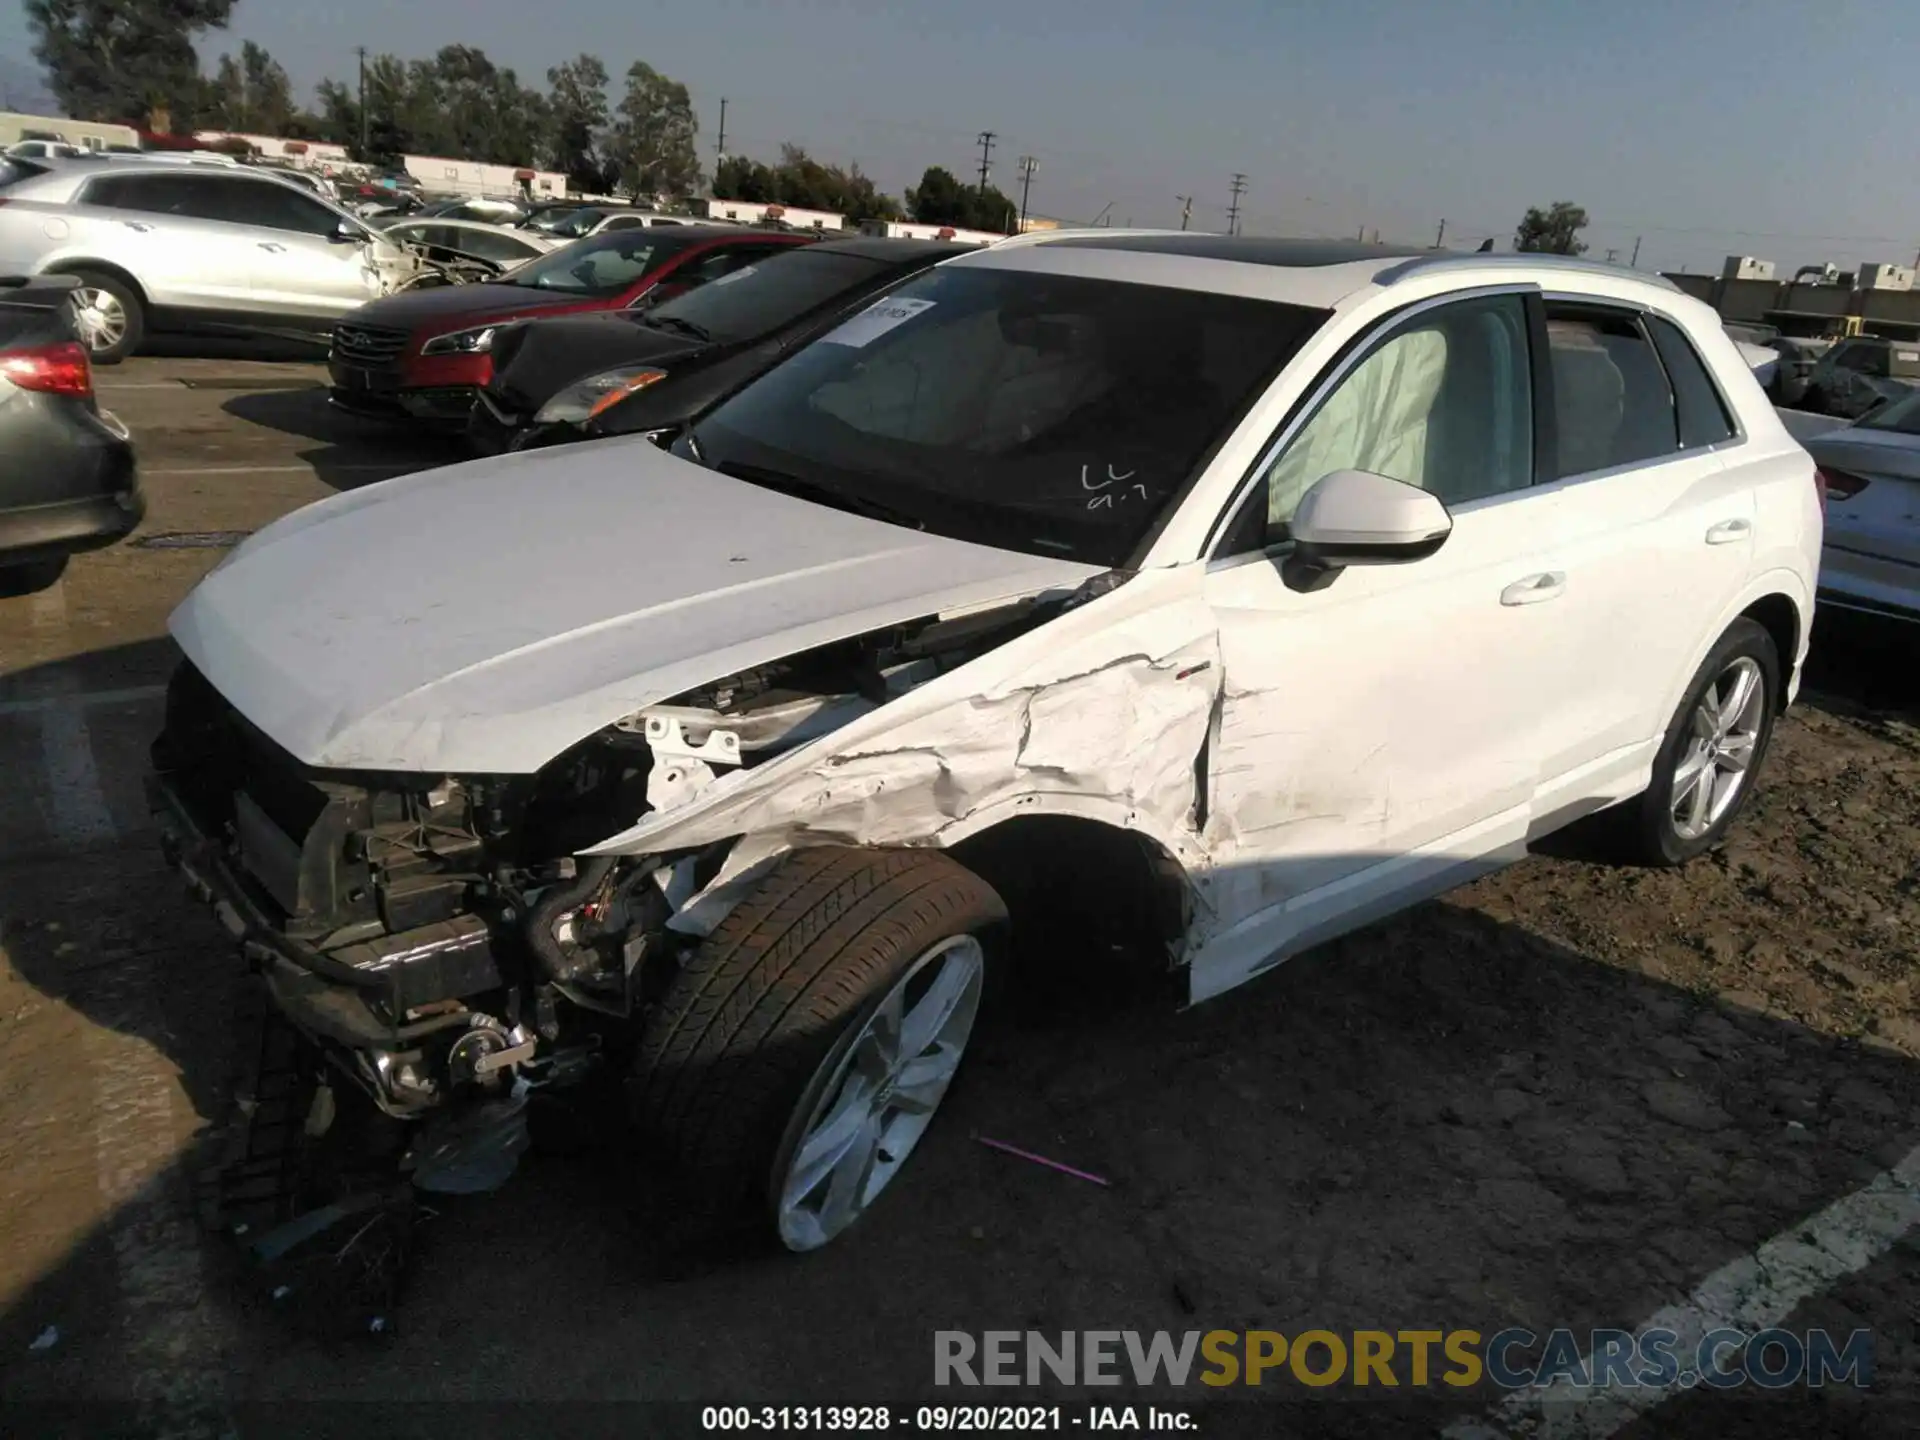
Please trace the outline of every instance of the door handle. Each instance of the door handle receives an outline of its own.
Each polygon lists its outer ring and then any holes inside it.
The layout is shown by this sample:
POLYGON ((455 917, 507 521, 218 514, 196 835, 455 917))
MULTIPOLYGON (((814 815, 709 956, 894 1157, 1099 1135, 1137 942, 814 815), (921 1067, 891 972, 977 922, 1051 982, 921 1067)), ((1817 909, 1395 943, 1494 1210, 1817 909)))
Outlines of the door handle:
POLYGON ((1705 540, 1708 545, 1715 545, 1732 543, 1742 539, 1751 532, 1751 523, 1742 517, 1717 522, 1706 531, 1705 540))
POLYGON ((1504 606, 1517 606, 1541 603, 1556 598, 1564 592, 1566 579, 1564 572, 1543 572, 1512 583, 1502 590, 1499 602, 1504 606))
POLYGON ((257 242, 258 248, 274 253, 284 253, 285 249, 283 245, 276 242, 257 242))

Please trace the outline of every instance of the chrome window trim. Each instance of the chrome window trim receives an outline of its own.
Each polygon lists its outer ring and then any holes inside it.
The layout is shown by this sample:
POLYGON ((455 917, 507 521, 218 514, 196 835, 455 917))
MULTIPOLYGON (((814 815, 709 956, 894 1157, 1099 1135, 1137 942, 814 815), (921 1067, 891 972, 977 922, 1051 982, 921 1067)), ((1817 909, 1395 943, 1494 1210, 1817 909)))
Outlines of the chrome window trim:
MULTIPOLYGON (((1420 300, 1395 311, 1363 334, 1308 393, 1303 404, 1297 405, 1274 438, 1261 452, 1210 527, 1202 547, 1202 560, 1209 566, 1219 559, 1237 559, 1216 554, 1236 516, 1276 459, 1330 394, 1358 364, 1373 354, 1379 345, 1423 314, 1464 301, 1511 296, 1524 297, 1541 293, 1539 285, 1531 281, 1467 288, 1420 300)), ((1247 554, 1269 554, 1267 550, 1247 554)))

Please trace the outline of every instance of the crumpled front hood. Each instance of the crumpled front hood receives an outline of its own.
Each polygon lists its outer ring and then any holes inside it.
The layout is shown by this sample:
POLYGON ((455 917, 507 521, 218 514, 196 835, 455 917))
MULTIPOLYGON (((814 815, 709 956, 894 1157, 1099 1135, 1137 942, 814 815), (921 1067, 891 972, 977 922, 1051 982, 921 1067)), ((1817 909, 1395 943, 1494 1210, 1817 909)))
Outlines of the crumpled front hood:
POLYGON ((692 465, 634 437, 447 467, 350 491, 295 512, 251 537, 187 597, 169 621, 172 634, 201 672, 239 711, 303 763, 330 768, 460 773, 531 773, 568 746, 626 714, 742 669, 926 614, 1078 585, 1098 568, 944 539, 795 499, 692 465))
POLYGON ((624 364, 669 365, 712 347, 704 342, 640 324, 625 312, 554 317, 515 327, 494 344, 494 377, 488 388, 510 408, 531 413, 572 382, 624 364))

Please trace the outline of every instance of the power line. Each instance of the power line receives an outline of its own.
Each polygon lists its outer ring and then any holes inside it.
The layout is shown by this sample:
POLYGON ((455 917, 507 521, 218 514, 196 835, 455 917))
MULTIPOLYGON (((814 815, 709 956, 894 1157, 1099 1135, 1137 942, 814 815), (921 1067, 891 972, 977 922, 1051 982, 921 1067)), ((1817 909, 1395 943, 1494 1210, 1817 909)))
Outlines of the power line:
POLYGON ((1228 235, 1237 235, 1241 200, 1247 189, 1247 178, 1244 173, 1236 172, 1232 176, 1230 191, 1232 197, 1228 212, 1228 235))
POLYGON ((977 137, 981 148, 981 158, 979 170, 979 192, 983 197, 987 187, 990 170, 990 157, 997 133, 990 131, 981 131, 977 137))

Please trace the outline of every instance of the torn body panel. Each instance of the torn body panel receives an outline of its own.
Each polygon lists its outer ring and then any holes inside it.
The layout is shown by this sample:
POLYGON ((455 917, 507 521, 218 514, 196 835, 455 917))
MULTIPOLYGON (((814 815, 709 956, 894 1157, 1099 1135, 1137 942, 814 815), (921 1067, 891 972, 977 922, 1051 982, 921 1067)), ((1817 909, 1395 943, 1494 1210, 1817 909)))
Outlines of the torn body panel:
MULTIPOLYGON (((713 895, 774 855, 807 844, 950 846, 1018 814, 1071 814, 1142 833, 1191 872, 1206 870, 1209 858, 1198 832, 1199 758, 1212 726, 1222 675, 1214 626, 1191 570, 1148 573, 824 734, 751 768, 730 769, 679 806, 651 811, 632 827, 591 848, 593 855, 642 855, 686 851, 743 836, 742 847, 709 888, 713 895)), ((645 712, 648 726, 685 712, 645 712)), ((720 918, 710 904, 698 922, 704 930, 720 918)))

